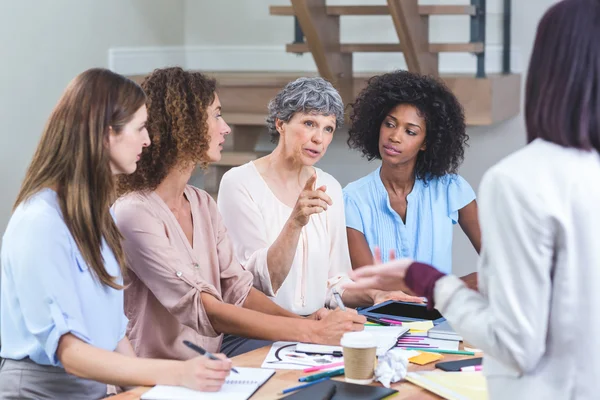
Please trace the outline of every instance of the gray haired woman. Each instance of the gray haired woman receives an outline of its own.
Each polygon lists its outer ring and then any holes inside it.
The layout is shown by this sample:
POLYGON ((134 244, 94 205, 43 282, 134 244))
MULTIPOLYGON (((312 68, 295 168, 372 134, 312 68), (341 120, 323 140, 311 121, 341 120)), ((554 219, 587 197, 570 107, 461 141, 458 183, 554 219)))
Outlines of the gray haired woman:
POLYGON ((272 298, 280 306, 299 315, 312 315, 318 319, 328 312, 321 307, 335 307, 337 303, 333 292, 339 292, 344 304, 351 307, 366 306, 390 299, 407 299, 402 292, 344 290, 341 286, 349 281, 348 274, 351 270, 345 226, 342 188, 335 178, 314 166, 324 155, 336 131, 343 122, 343 103, 339 94, 330 83, 321 78, 300 78, 287 84, 268 105, 267 125, 276 148, 271 154, 228 171, 221 180, 218 199, 218 205, 233 244, 236 256, 243 266, 254 274, 254 286, 272 298))

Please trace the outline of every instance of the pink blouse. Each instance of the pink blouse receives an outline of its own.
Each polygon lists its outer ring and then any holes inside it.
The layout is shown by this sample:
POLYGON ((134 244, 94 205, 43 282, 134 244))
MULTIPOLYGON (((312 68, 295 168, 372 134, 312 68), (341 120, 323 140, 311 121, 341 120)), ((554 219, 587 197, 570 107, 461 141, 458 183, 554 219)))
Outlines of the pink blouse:
POLYGON ((200 294, 205 292, 226 303, 242 306, 252 286, 253 276, 241 266, 234 256, 233 249, 215 202, 206 192, 189 185, 185 189, 185 195, 191 206, 193 222, 193 247, 189 242, 182 228, 165 202, 154 192, 141 192, 131 193, 119 199, 114 206, 118 226, 124 237, 123 245, 130 267, 126 281, 129 285, 125 291, 125 311, 129 321, 127 333, 135 351, 139 356, 185 360, 198 355, 183 344, 182 340, 189 340, 212 352, 218 352, 223 336, 214 330, 203 306, 200 294))

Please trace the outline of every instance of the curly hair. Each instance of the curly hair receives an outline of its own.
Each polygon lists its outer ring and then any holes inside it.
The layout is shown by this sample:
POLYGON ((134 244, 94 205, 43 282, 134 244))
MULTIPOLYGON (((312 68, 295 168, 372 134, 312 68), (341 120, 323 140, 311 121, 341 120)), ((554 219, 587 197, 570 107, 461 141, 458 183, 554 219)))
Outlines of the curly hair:
POLYGON ((368 160, 381 159, 379 148, 380 127, 384 119, 393 108, 400 104, 408 104, 414 106, 426 123, 425 149, 417 157, 415 172, 416 178, 425 180, 456 172, 464 158, 464 149, 468 141, 463 108, 454 95, 442 81, 429 76, 424 76, 406 71, 396 71, 370 78, 366 87, 362 90, 352 105, 348 144, 350 148, 360 150, 368 160))
POLYGON ((135 172, 130 175, 120 175, 118 190, 120 195, 131 191, 154 190, 174 167, 185 167, 191 163, 198 164, 205 169, 207 165, 206 153, 209 147, 209 140, 206 110, 215 100, 216 81, 199 72, 186 71, 178 67, 157 69, 144 79, 141 85, 147 96, 148 119, 146 125, 152 145, 144 149, 135 172))

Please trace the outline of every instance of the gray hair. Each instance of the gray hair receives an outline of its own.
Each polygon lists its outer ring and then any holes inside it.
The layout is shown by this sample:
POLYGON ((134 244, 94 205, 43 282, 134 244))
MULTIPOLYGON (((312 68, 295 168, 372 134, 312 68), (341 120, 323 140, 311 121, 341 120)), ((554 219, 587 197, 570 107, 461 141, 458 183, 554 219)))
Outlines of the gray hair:
POLYGON ((287 84, 268 104, 268 115, 266 121, 269 132, 273 143, 278 143, 279 135, 275 124, 276 118, 287 123, 297 112, 308 113, 315 113, 328 116, 332 115, 336 117, 336 129, 342 126, 344 118, 344 106, 340 95, 331 83, 319 77, 309 78, 305 77, 301 77, 287 84))

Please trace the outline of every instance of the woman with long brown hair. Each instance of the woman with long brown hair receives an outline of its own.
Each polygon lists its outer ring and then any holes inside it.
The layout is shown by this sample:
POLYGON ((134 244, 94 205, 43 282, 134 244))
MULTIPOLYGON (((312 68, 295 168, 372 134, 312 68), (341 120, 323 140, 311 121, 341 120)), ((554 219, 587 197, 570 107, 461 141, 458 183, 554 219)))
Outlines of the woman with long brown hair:
POLYGON ((125 334, 127 323, 123 310, 123 279, 126 263, 119 232, 109 208, 115 197, 115 175, 133 173, 143 148, 151 144, 145 126, 147 115, 144 90, 128 79, 105 69, 91 69, 81 74, 70 83, 48 121, 15 203, 14 210, 3 238, 1 253, 2 270, 0 311, 2 340, 0 376, 0 399, 52 398, 93 399, 106 397, 108 384, 123 386, 163 384, 188 386, 196 389, 219 390, 230 368, 228 360, 212 361, 202 357, 185 362, 137 359, 125 334))

